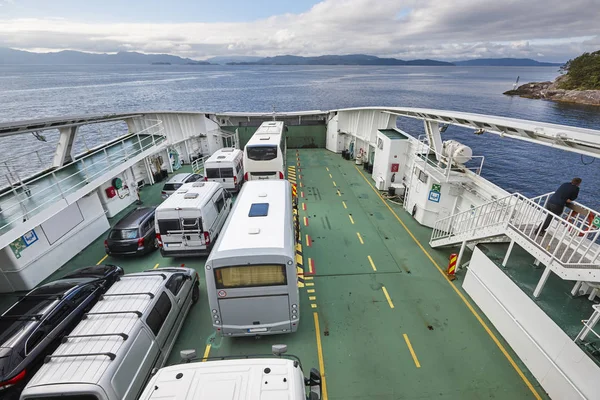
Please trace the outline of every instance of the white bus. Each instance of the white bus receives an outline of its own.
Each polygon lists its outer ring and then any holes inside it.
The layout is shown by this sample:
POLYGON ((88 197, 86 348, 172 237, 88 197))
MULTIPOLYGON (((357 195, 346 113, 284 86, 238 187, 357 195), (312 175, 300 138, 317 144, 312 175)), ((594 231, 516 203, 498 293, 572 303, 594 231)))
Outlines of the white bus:
POLYGON ((297 330, 300 315, 295 256, 295 233, 291 187, 287 180, 247 181, 243 186, 220 236, 207 260, 205 268, 207 291, 214 328, 224 336, 266 335, 293 332, 297 330))
POLYGON ((285 127, 283 121, 271 121, 263 123, 249 140, 244 149, 244 162, 245 180, 285 179, 286 151, 286 146, 285 127))

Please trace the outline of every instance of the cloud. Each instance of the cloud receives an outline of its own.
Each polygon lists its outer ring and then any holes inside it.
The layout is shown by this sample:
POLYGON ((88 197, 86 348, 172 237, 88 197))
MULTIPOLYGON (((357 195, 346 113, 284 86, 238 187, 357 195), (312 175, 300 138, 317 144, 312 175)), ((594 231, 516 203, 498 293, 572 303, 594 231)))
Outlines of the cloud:
POLYGON ((40 19, 0 19, 0 46, 28 49, 70 49, 95 52, 138 51, 153 53, 164 52, 192 58, 203 58, 219 55, 247 55, 270 56, 278 54, 310 55, 363 53, 404 58, 419 58, 458 59, 476 57, 531 57, 562 61, 585 51, 595 50, 600 44, 597 28, 600 12, 596 0, 531 0, 525 1, 507 0, 502 1, 492 0, 324 0, 303 13, 275 15, 258 21, 235 23, 92 23, 70 20, 40 19))

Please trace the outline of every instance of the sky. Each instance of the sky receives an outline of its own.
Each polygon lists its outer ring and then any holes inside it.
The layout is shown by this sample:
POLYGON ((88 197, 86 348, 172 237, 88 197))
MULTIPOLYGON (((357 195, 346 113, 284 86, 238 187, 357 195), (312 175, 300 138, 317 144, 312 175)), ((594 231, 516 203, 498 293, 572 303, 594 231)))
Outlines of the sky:
POLYGON ((145 53, 167 53, 200 60, 216 56, 270 56, 286 54, 309 56, 328 54, 364 54, 405 59, 427 58, 447 60, 500 57, 532 58, 543 61, 563 62, 584 52, 600 50, 600 0, 297 0, 210 0, 0 0, 0 46, 32 51, 74 50, 96 52, 138 51, 145 53))

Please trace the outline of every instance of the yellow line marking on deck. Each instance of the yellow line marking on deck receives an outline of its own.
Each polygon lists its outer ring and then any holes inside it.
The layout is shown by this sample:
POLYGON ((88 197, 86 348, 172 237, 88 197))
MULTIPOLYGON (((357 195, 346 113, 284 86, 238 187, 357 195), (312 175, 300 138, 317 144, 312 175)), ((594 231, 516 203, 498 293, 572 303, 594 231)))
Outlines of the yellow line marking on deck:
POLYGON ((327 386, 326 382, 326 378, 321 340, 318 314, 317 312, 313 312, 315 328, 318 355, 319 365, 319 370, 321 374, 322 392, 322 400, 328 400, 327 386))
POLYGON ((314 293, 315 291, 315 289, 307 289, 307 293, 314 293))
POLYGON ((337 182, 333 181, 333 186, 336 187, 337 187, 336 183, 337 182))
POLYGON ((311 308, 317 308, 317 305, 315 304, 311 304, 311 308))
POLYGON ((385 286, 382 286, 382 289, 385 296, 391 309, 394 309, 394 305, 389 295, 385 286))
POLYGON ((338 196, 341 196, 341 194, 338 188, 337 192, 338 196))
POLYGON ((159 263, 157 263, 153 268, 153 269, 157 269, 159 265, 159 263))
POLYGON ((98 261, 96 265, 100 265, 108 256, 109 255, 105 255, 100 261, 98 261))
POLYGON ((346 205, 345 201, 342 201, 342 203, 345 209, 347 209, 347 205, 346 205))
POLYGON ((309 296, 309 300, 311 301, 315 301, 316 300, 316 296, 309 296))
POLYGON ((368 259, 370 263, 373 270, 376 271, 377 271, 376 267, 370 255, 368 255, 368 259))
POLYGON ((364 244, 364 242, 359 232, 357 232, 357 236, 361 244, 364 244))
POLYGON ((306 246, 309 247, 311 247, 310 238, 308 234, 306 234, 305 237, 306 246))
POLYGON ((204 362, 206 361, 208 357, 210 352, 211 346, 209 343, 206 347, 203 357, 202 362, 204 362))
POLYGON ((307 226, 308 226, 308 218, 306 217, 304 217, 304 225, 307 226))
POLYGON ((354 224, 355 223, 352 217, 353 216, 349 214, 349 218, 352 224, 354 224))
POLYGON ((314 283, 310 282, 306 283, 306 286, 314 286, 314 283))
POLYGON ((307 276, 306 275, 305 280, 312 280, 315 278, 311 276, 307 276))
POLYGON ((326 167, 326 170, 329 171, 329 169, 330 168, 326 167))
POLYGON ((332 178, 332 174, 329 174, 329 177, 332 178))
POLYGON ((407 335, 408 334, 403 334, 404 339, 411 354, 415 364, 417 368, 420 368, 421 366, 415 352, 409 339, 407 335))
POLYGON ((532 393, 536 399, 541 400, 542 398, 508 352, 475 309, 467 299, 459 290, 453 282, 449 280, 446 274, 429 253, 418 240, 406 225, 379 193, 371 184, 358 168, 355 167, 359 173, 393 215, 436 268, 465 304, 491 338, 532 393))

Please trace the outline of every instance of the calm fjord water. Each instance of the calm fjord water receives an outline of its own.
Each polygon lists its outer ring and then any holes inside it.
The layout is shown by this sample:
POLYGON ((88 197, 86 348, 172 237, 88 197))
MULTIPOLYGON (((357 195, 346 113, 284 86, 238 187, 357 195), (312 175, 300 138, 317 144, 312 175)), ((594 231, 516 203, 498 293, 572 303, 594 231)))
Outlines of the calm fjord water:
MULTIPOLYGON (((551 80, 557 75, 557 67, 388 67, 346 66, 228 66, 74 65, 70 66, 0 66, 0 122, 56 116, 117 112, 171 110, 218 112, 237 111, 241 112, 315 110, 360 106, 402 106, 444 109, 496 115, 600 129, 600 108, 508 97, 501 94, 510 88, 518 75, 521 82, 551 80)), ((541 194, 555 189, 558 184, 576 175, 584 179, 580 201, 600 210, 600 160, 588 165, 593 159, 519 141, 499 138, 490 134, 475 137, 471 131, 452 127, 445 133, 445 138, 458 140, 472 147, 475 155, 485 155, 483 175, 510 192, 517 191, 529 196, 541 194)), ((47 143, 37 141, 32 136, 0 139, 0 162, 8 159, 26 175, 40 169, 29 154, 40 149, 46 163, 50 158, 58 134, 47 134, 47 143)), ((107 141, 116 131, 108 128, 98 131, 90 129, 81 132, 76 151, 107 141)), ((417 136, 423 132, 422 123, 402 119, 402 128, 417 136)), ((7 169, 0 166, 0 178, 2 182, 7 169)))

